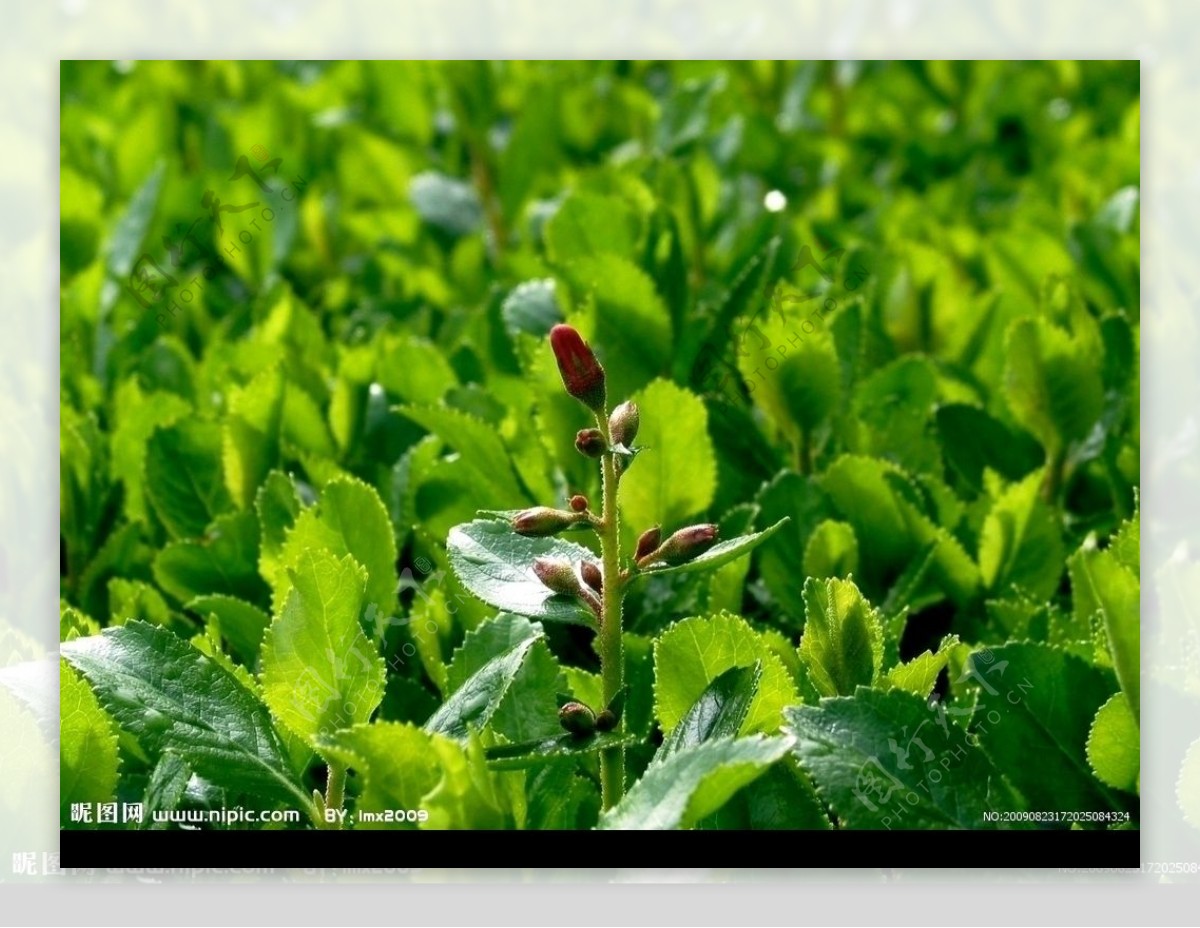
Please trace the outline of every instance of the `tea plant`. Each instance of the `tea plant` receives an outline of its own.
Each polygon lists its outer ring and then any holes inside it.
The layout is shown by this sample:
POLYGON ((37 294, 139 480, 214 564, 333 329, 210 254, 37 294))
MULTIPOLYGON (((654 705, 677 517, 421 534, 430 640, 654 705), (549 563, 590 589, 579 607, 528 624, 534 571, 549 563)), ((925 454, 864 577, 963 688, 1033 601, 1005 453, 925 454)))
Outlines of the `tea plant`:
POLYGON ((62 71, 61 458, 62 821, 65 828, 857 828, 1136 828, 1140 775, 1138 70, 1128 62, 67 62, 62 71), (198 819, 234 807, 301 816, 268 824, 198 819), (97 822, 97 804, 141 802, 143 820, 97 822))

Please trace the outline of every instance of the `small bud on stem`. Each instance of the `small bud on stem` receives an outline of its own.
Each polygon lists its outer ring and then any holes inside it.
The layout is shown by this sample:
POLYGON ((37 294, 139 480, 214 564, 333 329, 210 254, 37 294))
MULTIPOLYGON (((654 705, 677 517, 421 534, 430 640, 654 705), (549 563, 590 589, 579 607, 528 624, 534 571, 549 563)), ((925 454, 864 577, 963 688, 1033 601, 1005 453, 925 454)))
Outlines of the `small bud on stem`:
POLYGON ((608 448, 598 428, 588 428, 579 431, 576 436, 575 447, 583 455, 593 458, 600 458, 608 448))
POLYGON ((640 414, 636 404, 626 401, 615 408, 610 416, 609 423, 611 438, 614 444, 619 444, 629 448, 635 439, 637 434, 640 422, 640 414))
POLYGON ((588 586, 598 594, 602 594, 603 590, 603 580, 601 571, 594 563, 585 560, 581 562, 581 574, 584 581, 588 586))
POLYGON ((592 709, 581 702, 566 702, 559 710, 559 717, 561 726, 570 733, 581 736, 590 734, 596 729, 596 718, 592 709))
POLYGON ((639 562, 656 550, 659 546, 661 539, 661 526, 655 526, 642 533, 637 542, 634 557, 635 561, 639 562))
POLYGON ((569 503, 571 509, 575 512, 579 513, 586 512, 589 506, 589 502, 586 496, 576 494, 571 497, 569 503))
POLYGON ((512 518, 511 525, 516 533, 531 537, 541 537, 555 534, 576 523, 579 519, 578 514, 540 506, 530 508, 522 511, 512 518))
POLYGON ((567 392, 595 412, 603 413, 606 397, 605 373, 595 356, 578 331, 569 325, 559 324, 552 328, 549 335, 552 348, 567 392))
POLYGON ((535 558, 533 565, 533 571, 541 582, 555 593, 566 595, 577 596, 581 591, 580 581, 572 565, 566 560, 555 558, 535 558))
POLYGON ((674 566, 690 561, 707 551, 716 543, 718 536, 718 527, 713 524, 698 524, 679 530, 673 534, 654 551, 637 559, 638 566, 643 567, 660 562, 674 566))

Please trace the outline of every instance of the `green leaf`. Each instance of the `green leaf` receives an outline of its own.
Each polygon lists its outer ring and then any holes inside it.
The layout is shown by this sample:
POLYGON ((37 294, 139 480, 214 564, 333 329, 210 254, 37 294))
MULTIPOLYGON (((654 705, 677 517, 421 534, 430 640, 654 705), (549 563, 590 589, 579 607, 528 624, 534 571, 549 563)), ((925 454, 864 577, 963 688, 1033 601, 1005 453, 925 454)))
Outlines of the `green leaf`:
POLYGON ((580 775, 568 764, 551 764, 527 776, 528 805, 525 828, 529 830, 588 830, 595 826, 599 812, 600 798, 591 781, 580 775))
POLYGON ((101 636, 77 639, 61 645, 62 656, 89 681, 100 702, 121 728, 133 735, 153 757, 169 750, 184 759, 199 775, 228 790, 278 800, 307 811, 312 803, 289 769, 286 750, 264 704, 221 665, 165 629, 138 622, 106 630, 101 636))
POLYGON ((754 699, 738 733, 773 732, 779 727, 783 707, 799 699, 792 676, 767 642, 740 616, 722 613, 713 616, 689 618, 671 625, 654 643, 654 679, 655 712, 664 734, 669 735, 710 685, 723 673, 734 667, 751 667, 761 662, 761 678, 754 699))
POLYGON ((877 679, 881 668, 883 633, 880 614, 870 606, 851 579, 818 579, 810 577, 805 583, 806 620, 798 652, 807 669, 809 678, 822 696, 851 695, 857 686, 871 686, 877 679))
POLYGON ((249 508, 254 501, 256 492, 272 467, 277 465, 280 452, 280 428, 283 408, 285 379, 280 369, 276 367, 262 372, 243 387, 233 390, 228 401, 229 413, 225 420, 223 434, 223 456, 225 481, 233 501, 241 508, 249 508))
MULTIPOLYGON (((534 645, 491 719, 491 727, 510 741, 540 740, 562 733, 557 716, 556 694, 567 688, 566 678, 543 640, 534 645)), ((494 656, 529 638, 541 638, 544 633, 540 624, 520 616, 503 613, 467 633, 462 646, 454 653, 447 675, 449 689, 456 690, 494 656)))
POLYGON ((623 519, 639 531, 652 525, 679 526, 689 517, 706 509, 711 504, 716 486, 716 459, 707 424, 707 411, 700 399, 685 389, 665 380, 656 380, 632 398, 639 408, 641 424, 637 441, 645 450, 638 458, 629 478, 620 482, 619 499, 623 519))
POLYGON ((396 582, 396 554, 394 532, 384 504, 373 487, 353 477, 338 477, 326 484, 317 503, 301 512, 287 535, 271 580, 276 611, 280 609, 290 585, 286 569, 295 567, 306 552, 323 549, 338 557, 349 555, 366 570, 366 602, 375 607, 374 616, 386 618, 397 610, 396 582))
POLYGON ((929 360, 921 356, 906 356, 878 369, 856 388, 853 405, 854 418, 864 439, 860 451, 892 460, 912 472, 940 471, 941 457, 937 444, 927 432, 937 390, 935 370, 929 360))
POLYGON ((160 159, 130 199, 124 212, 114 225, 107 246, 107 267, 113 278, 126 280, 134 266, 153 219, 165 171, 165 164, 160 159))
POLYGON ((788 752, 792 739, 756 735, 744 738, 707 741, 669 756, 666 760, 654 763, 615 807, 602 815, 599 827, 606 830, 617 829, 659 830, 689 827, 702 818, 716 811, 743 787, 752 782, 788 752))
POLYGON ((143 393, 136 380, 130 379, 116 390, 116 423, 112 433, 112 475, 124 485, 126 511, 131 519, 146 521, 148 514, 145 496, 145 464, 149 440, 158 428, 172 425, 188 414, 190 407, 188 403, 175 394, 165 392, 143 393))
POLYGON ((440 438, 457 452, 467 471, 481 489, 486 488, 487 497, 494 506, 519 506, 529 502, 528 496, 521 487, 512 466, 509 454, 495 428, 468 414, 449 407, 400 406, 396 410, 440 438))
POLYGON ((785 518, 760 532, 724 540, 719 542, 707 551, 692 560, 674 566, 651 564, 634 576, 697 572, 716 569, 745 555, 769 539, 787 523, 789 519, 785 518))
POLYGON ((486 752, 489 766, 498 770, 513 770, 529 768, 563 760, 577 759, 597 754, 607 748, 632 745, 637 739, 633 736, 625 733, 610 731, 582 737, 572 734, 564 734, 539 740, 506 744, 488 748, 486 752))
POLYGON ((271 578, 281 566, 281 556, 287 534, 294 524, 303 507, 292 478, 280 471, 272 471, 256 493, 255 506, 261 539, 260 546, 260 569, 264 578, 271 578))
POLYGON ((716 812, 697 823, 696 827, 707 829, 752 831, 773 830, 827 830, 832 827, 829 818, 808 778, 799 768, 793 757, 786 757, 765 771, 761 776, 740 790, 716 812))
POLYGON ((1007 335, 1004 380, 1007 401, 1014 415, 1022 425, 1037 437, 1050 454, 1061 452, 1070 442, 1084 438, 1101 415, 1103 403, 1103 388, 1099 371, 1086 351, 1083 342, 1043 319, 1023 319, 1012 324, 1007 335))
POLYGON ((858 570, 858 543, 852 526, 846 523, 828 519, 819 523, 810 537, 804 550, 803 571, 805 576, 816 578, 845 577, 858 570))
POLYGON ((555 264, 562 264, 582 258, 609 253, 628 259, 633 257, 640 233, 638 218, 620 198, 585 192, 576 192, 566 199, 547 223, 543 231, 548 258, 555 264))
POLYGON ((785 518, 790 520, 779 533, 771 545, 763 547, 756 557, 758 568, 769 592, 790 620, 787 624, 796 630, 802 625, 804 610, 802 584, 797 582, 797 574, 803 571, 803 560, 808 540, 817 525, 831 513, 827 496, 813 478, 785 471, 761 489, 757 499, 760 510, 760 520, 768 522, 785 518))
POLYGON ((896 665, 890 669, 884 678, 885 684, 889 687, 907 691, 928 699, 936 683, 938 675, 947 665, 954 650, 960 643, 957 635, 947 635, 941 642, 936 652, 927 650, 906 663, 896 665))
POLYGON ((315 747, 317 735, 367 721, 383 697, 385 678, 384 662, 359 625, 367 582, 366 573, 349 554, 338 559, 327 551, 316 549, 303 552, 289 573, 292 585, 283 606, 267 631, 262 644, 262 688, 265 701, 280 721, 315 747))
POLYGON ((1002 595, 1012 586, 1037 599, 1048 599, 1057 588, 1064 561, 1064 549, 1058 515, 1038 496, 1044 474, 1039 470, 1008 488, 995 499, 981 530, 979 545, 979 564, 983 582, 992 595, 1002 595))
POLYGON ((541 639, 541 635, 523 639, 491 659, 455 689, 424 726, 426 731, 462 741, 468 737, 471 727, 480 728, 488 724, 520 672, 530 651, 541 639))
POLYGON ((476 230, 482 222, 483 212, 478 195, 472 185, 435 171, 426 171, 412 177, 409 188, 409 195, 415 208, 425 222, 456 236, 466 235, 476 230))
POLYGON ((60 820, 66 828, 70 820, 71 803, 95 803, 106 802, 114 798, 118 779, 119 762, 117 737, 111 719, 106 715, 89 686, 76 675, 65 662, 60 662, 60 721, 59 740, 60 766, 60 820))
POLYGON ((558 557, 577 563, 586 559, 600 568, 598 557, 582 546, 553 537, 534 538, 515 534, 508 522, 496 520, 477 520, 453 527, 447 541, 451 564, 457 577, 472 594, 495 608, 532 618, 593 626, 595 622, 595 614, 578 599, 551 592, 532 572, 532 563, 536 557, 558 557))
POLYGON ((243 512, 218 517, 205 535, 196 541, 171 542, 160 551, 153 564, 154 577, 162 588, 181 602, 186 602, 198 596, 213 594, 225 594, 253 602, 264 598, 267 590, 257 572, 258 552, 258 528, 253 513, 243 512))
POLYGON ((221 455, 221 429, 216 424, 201 420, 184 420, 171 427, 158 429, 149 440, 146 453, 146 490, 158 516, 175 538, 194 538, 200 536, 214 518, 233 507, 224 479, 221 455))
POLYGON ((391 394, 398 395, 408 402, 418 404, 435 404, 441 401, 447 392, 458 384, 454 370, 444 354, 436 345, 424 339, 411 337, 403 339, 394 339, 387 342, 381 352, 378 370, 379 383, 391 394))
POLYGON ((1130 792, 1137 792, 1140 776, 1140 733, 1138 725, 1126 699, 1119 694, 1110 698, 1097 712, 1087 739, 1086 752, 1088 761, 1096 777, 1110 787, 1130 792))
POLYGON ((501 305, 501 313, 506 331, 513 338, 522 333, 533 335, 540 339, 547 337, 551 328, 562 321, 562 314, 556 299, 556 282, 551 278, 526 281, 516 286, 506 297, 501 305))
POLYGON ((256 665, 260 646, 265 632, 270 622, 270 617, 256 606, 232 596, 215 594, 193 598, 184 606, 187 610, 205 618, 213 618, 217 621, 221 634, 230 644, 233 651, 243 663, 252 668, 256 665))
POLYGON ((985 469, 992 469, 1008 480, 1019 480, 1043 463, 1044 456, 1041 449, 1028 433, 1010 428, 978 407, 960 404, 948 404, 938 408, 935 416, 943 454, 949 467, 977 492, 983 489, 983 477, 985 469))
MULTIPOLYGON (((1025 806, 1007 786, 990 760, 960 727, 916 695, 896 690, 887 692, 860 687, 853 696, 822 699, 818 706, 795 706, 786 710, 787 730, 795 736, 795 755, 842 827, 858 829, 974 829, 994 827, 984 819, 985 812, 1022 810, 1025 806)), ((1000 823, 995 828, 1028 827, 1017 823, 1000 823)))
POLYGON ((1013 786, 1023 794, 1032 809, 1093 811, 1123 808, 1123 803, 1093 778, 1086 757, 1086 741, 1095 715, 1116 689, 1110 673, 1091 666, 1079 658, 1046 644, 1018 643, 972 654, 967 670, 980 688, 977 707, 971 726, 983 746, 1013 786))
MULTIPOLYGON (((568 317, 596 352, 606 372, 607 394, 614 405, 654 379, 668 372, 671 353, 672 328, 669 314, 650 277, 632 261, 610 253, 574 259, 566 270, 572 288, 580 294, 592 294, 581 313, 568 317)), ((643 414, 643 426, 650 420, 643 414)))
POLYGON ((656 764, 683 750, 689 749, 707 741, 736 737, 748 713, 762 674, 761 664, 756 662, 752 667, 735 667, 721 674, 710 684, 664 740, 655 757, 656 764))
POLYGON ((1140 583, 1137 575, 1118 561, 1112 548, 1103 551, 1084 548, 1070 558, 1068 566, 1075 598, 1076 617, 1087 621, 1098 611, 1101 615, 1109 652, 1120 684, 1136 720, 1140 715, 1140 583))

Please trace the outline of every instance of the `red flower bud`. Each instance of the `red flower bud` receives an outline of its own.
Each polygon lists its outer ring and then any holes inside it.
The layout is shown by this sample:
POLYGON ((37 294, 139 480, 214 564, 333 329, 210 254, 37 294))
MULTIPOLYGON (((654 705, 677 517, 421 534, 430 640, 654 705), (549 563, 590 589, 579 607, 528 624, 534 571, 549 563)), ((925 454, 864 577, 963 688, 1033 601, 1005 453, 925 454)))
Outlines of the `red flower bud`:
POLYGON ((579 595, 581 591, 579 580, 572 565, 566 560, 555 558, 536 558, 533 563, 533 571, 541 582, 555 593, 573 596, 579 595))
POLYGON ((662 562, 672 566, 682 564, 694 559, 709 549, 717 542, 718 528, 715 524, 698 524, 679 530, 672 535, 655 551, 643 559, 639 559, 639 567, 651 563, 662 562))
POLYGON ((577 494, 572 496, 569 502, 570 507, 573 511, 581 513, 587 511, 589 503, 585 496, 577 494))
POLYGON ((609 423, 611 438, 613 443, 630 447, 636 437, 640 422, 639 410, 636 404, 626 401, 615 408, 610 416, 609 423))
POLYGON ((512 518, 511 525, 514 531, 521 535, 536 537, 552 535, 577 522, 577 516, 573 513, 540 506, 530 508, 522 511, 512 518))
POLYGON ((599 458, 608 449, 598 428, 589 428, 578 431, 574 445, 578 451, 588 457, 599 458))
POLYGON ((596 726, 596 718, 593 710, 583 703, 572 701, 564 704, 559 710, 560 725, 569 732, 576 735, 587 735, 592 733, 596 726))
POLYGON ((655 526, 642 533, 637 542, 634 556, 636 561, 640 561, 656 550, 659 546, 661 539, 661 527, 655 526))
POLYGON ((603 412, 606 396, 604 370, 589 347, 578 332, 570 325, 558 324, 550 330, 550 342, 567 392, 596 412, 603 412))
POLYGON ((580 572, 585 583, 598 594, 602 593, 603 576, 600 570, 594 563, 585 560, 581 562, 581 570, 580 572))

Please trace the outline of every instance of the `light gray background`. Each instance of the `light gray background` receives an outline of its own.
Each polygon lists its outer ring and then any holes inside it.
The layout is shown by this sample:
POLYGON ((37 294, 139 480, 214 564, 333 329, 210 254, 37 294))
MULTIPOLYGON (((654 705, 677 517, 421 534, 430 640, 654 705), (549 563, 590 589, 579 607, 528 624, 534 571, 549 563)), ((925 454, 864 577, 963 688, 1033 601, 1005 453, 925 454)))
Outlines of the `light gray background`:
MULTIPOLYGON (((63 58, 443 58, 447 57, 1140 58, 1143 64, 1143 671, 1143 861, 1200 866, 1200 811, 1200 770, 1200 717, 1174 694, 1200 691, 1200 682, 1175 668, 1185 643, 1200 644, 1200 551, 1187 543, 1200 507, 1197 295, 1200 291, 1200 182, 1197 39, 1200 4, 1179 0, 1121 3, 1078 0, 844 0, 838 3, 693 0, 574 2, 455 0, 208 0, 204 3, 69 0, 35 3, 2 0, 0 128, 4 169, 0 195, 0 700, 0 919, 19 924, 204 924, 459 923, 479 919, 498 924, 896 923, 925 925, 983 923, 1196 924, 1195 874, 1174 876, 1040 871, 602 870, 419 870, 405 875, 314 872, 17 876, 11 870, 12 851, 53 852, 57 846, 56 682, 58 337, 57 284, 58 59, 63 58), (1186 898, 1155 884, 1190 881, 1186 898), (446 886, 447 882, 486 882, 489 886, 446 886)), ((781 863, 820 864, 802 840, 790 839, 781 863)), ((504 860, 503 837, 484 852, 504 860)), ((1021 868, 1021 860, 965 862, 1021 868)))

